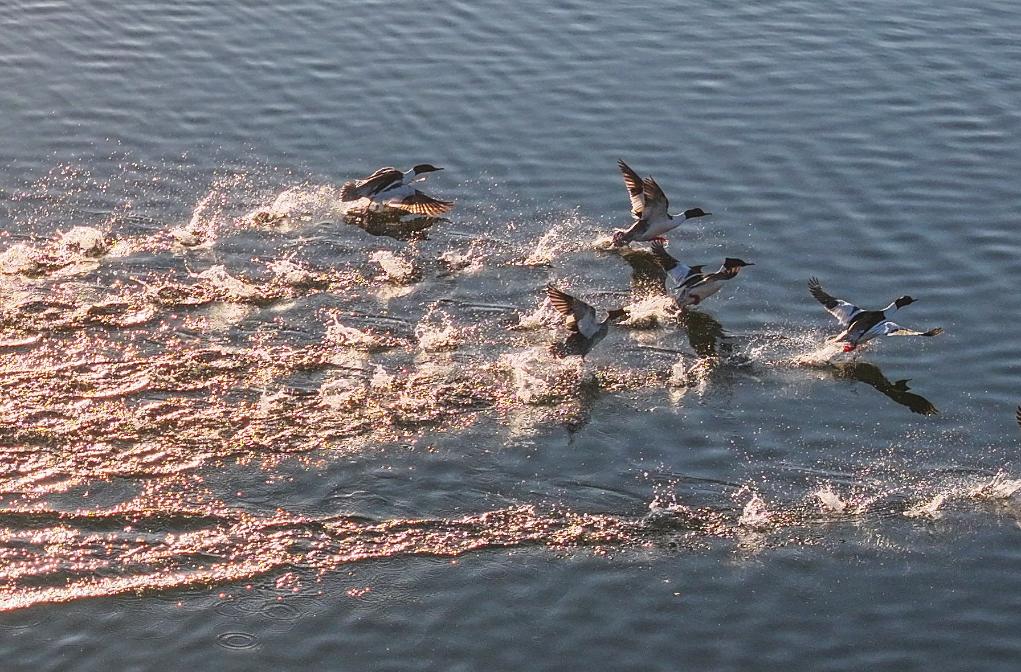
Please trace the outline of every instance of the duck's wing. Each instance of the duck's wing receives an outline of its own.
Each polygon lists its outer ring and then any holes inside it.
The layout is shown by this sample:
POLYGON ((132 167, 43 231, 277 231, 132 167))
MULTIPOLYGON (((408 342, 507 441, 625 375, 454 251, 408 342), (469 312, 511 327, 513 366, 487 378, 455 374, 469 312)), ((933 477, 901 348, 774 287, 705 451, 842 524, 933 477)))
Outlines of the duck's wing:
POLYGON ((368 197, 378 193, 403 180, 403 174, 399 169, 387 166, 379 169, 369 176, 360 180, 350 181, 344 184, 341 189, 340 196, 342 201, 355 200, 359 198, 368 197))
POLYGON ((688 288, 701 281, 706 275, 702 273, 703 265, 689 266, 681 263, 667 252, 663 244, 654 240, 651 244, 651 250, 657 261, 674 283, 676 289, 688 288))
POLYGON ((666 218, 668 210, 669 204, 667 197, 656 181, 652 177, 648 177, 643 180, 643 188, 645 204, 644 218, 649 219, 666 218))
POLYGON ((1016 415, 1016 419, 1020 427, 1021 425, 1021 405, 1019 405, 1017 409, 1016 415))
POLYGON ((430 217, 439 217, 448 212, 454 207, 454 203, 450 201, 444 201, 433 198, 416 189, 412 194, 401 199, 393 199, 386 202, 389 207, 400 209, 410 213, 430 217))
POLYGON ((565 322, 568 328, 590 338, 598 331, 599 327, 595 309, 587 303, 568 294, 550 284, 546 287, 547 295, 555 309, 567 318, 565 322))
POLYGON ((887 321, 882 324, 883 335, 892 336, 918 336, 931 337, 939 335, 943 333, 943 329, 939 327, 923 332, 906 328, 899 325, 891 321, 887 321))
POLYGON ((809 290, 813 297, 823 305, 826 310, 838 320, 842 325, 848 325, 853 317, 862 311, 860 308, 848 302, 836 298, 824 291, 818 279, 814 277, 809 280, 808 285, 809 290))
POLYGON ((637 218, 641 218, 645 205, 644 186, 641 178, 631 167, 622 160, 618 160, 618 167, 622 175, 630 198, 632 215, 637 218))

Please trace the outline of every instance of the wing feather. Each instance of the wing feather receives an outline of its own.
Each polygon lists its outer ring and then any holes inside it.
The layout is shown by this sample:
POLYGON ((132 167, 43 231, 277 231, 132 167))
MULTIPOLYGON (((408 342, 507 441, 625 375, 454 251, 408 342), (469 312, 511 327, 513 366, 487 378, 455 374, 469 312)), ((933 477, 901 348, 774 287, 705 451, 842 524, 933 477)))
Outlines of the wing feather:
POLYGON ((645 206, 644 186, 641 178, 629 165, 622 160, 618 160, 618 166, 623 178, 630 198, 632 215, 640 218, 645 206))
POLYGON ((943 333, 943 329, 938 327, 923 332, 906 328, 890 321, 886 321, 883 327, 884 335, 895 336, 918 336, 931 337, 939 335, 943 333))
POLYGON ((648 215, 650 216, 654 214, 665 217, 668 211, 669 203, 665 194, 653 177, 647 177, 643 181, 644 198, 647 210, 651 211, 648 215))
POLYGON ((843 325, 848 325, 853 317, 862 310, 860 308, 848 302, 836 298, 824 291, 819 280, 813 276, 808 283, 809 290, 813 297, 822 304, 827 311, 843 325))
POLYGON ((454 203, 450 201, 444 201, 433 198, 416 189, 414 193, 402 199, 388 201, 387 205, 391 207, 403 210, 410 213, 430 217, 438 217, 448 212, 454 207, 454 203))

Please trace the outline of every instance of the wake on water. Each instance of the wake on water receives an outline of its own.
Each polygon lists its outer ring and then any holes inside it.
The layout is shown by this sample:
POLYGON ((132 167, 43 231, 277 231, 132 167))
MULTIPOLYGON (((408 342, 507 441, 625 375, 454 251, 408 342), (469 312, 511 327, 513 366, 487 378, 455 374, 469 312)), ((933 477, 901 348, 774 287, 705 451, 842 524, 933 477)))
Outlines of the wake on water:
POLYGON ((522 219, 514 225, 523 243, 450 236, 449 248, 392 242, 406 233, 421 242, 429 228, 358 235, 336 244, 347 253, 325 263, 298 259, 295 249, 265 261, 262 276, 250 265, 237 269, 219 251, 252 232, 283 236, 298 251, 320 245, 324 227, 337 228, 348 214, 329 185, 287 187, 264 205, 248 199, 244 177, 227 177, 199 200, 185 225, 132 235, 80 225, 40 241, 15 242, 0 254, 0 304, 3 401, 0 410, 6 469, 0 475, 7 535, 0 545, 0 610, 101 595, 233 582, 296 567, 333 570, 363 559, 425 554, 451 557, 484 549, 531 545, 553 549, 677 547, 677 538, 737 540, 745 550, 824 536, 829 526, 863 521, 927 520, 989 506, 1019 521, 1016 499, 1021 483, 1005 471, 964 476, 906 469, 839 479, 823 477, 805 487, 772 487, 766 482, 717 486, 699 507, 686 502, 680 487, 655 497, 643 515, 593 515, 524 505, 456 518, 397 519, 381 523, 355 519, 253 514, 209 495, 191 475, 230 461, 260 460, 269 471, 282 456, 406 442, 430 430, 456 431, 494 426, 539 433, 571 416, 569 431, 576 432, 599 394, 647 400, 660 393, 678 405, 691 390, 704 397, 719 371, 762 373, 831 367, 843 354, 814 331, 796 327, 734 337, 713 323, 680 317, 668 296, 592 292, 604 308, 619 299, 630 313, 603 346, 641 355, 655 351, 660 333, 691 330, 691 350, 663 352, 669 363, 642 368, 643 359, 552 357, 549 330, 562 330, 562 318, 540 296, 550 268, 572 254, 605 254, 605 244, 581 245, 578 230, 595 227, 576 213, 546 217, 530 237, 522 219), (536 297, 510 306, 422 298, 418 314, 402 313, 400 298, 448 291, 463 274, 498 295, 504 272, 532 273, 536 297), (67 510, 51 505, 50 496, 78 491, 112 479, 140 479, 142 491, 115 504, 67 510), (167 259, 154 267, 122 266, 135 255, 167 259), (104 269, 115 257, 130 278, 111 281, 104 269), (465 321, 463 312, 485 318, 465 321))

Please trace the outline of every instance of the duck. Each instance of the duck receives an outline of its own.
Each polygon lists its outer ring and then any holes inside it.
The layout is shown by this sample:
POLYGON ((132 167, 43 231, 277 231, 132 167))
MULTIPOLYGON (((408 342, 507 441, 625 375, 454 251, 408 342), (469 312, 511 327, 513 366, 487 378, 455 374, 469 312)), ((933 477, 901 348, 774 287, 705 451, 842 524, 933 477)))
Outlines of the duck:
POLYGON ((425 194, 412 185, 423 181, 432 173, 443 169, 430 164, 416 164, 406 172, 390 166, 381 168, 363 179, 346 182, 340 189, 340 199, 343 203, 367 199, 373 203, 409 213, 429 217, 439 217, 453 209, 453 202, 439 200, 425 194))
POLYGON ((675 284, 673 289, 675 302, 682 309, 692 305, 697 305, 720 290, 725 282, 736 277, 742 268, 756 264, 737 258, 726 257, 718 271, 710 273, 702 273, 703 265, 685 266, 668 253, 660 241, 653 241, 651 247, 654 256, 675 284))
POLYGON ((593 347, 606 336, 610 321, 629 317, 628 310, 621 308, 608 310, 606 317, 600 321, 596 309, 587 303, 559 289, 551 284, 547 284, 546 293, 552 306, 564 317, 565 326, 574 333, 563 343, 556 344, 552 350, 554 355, 561 358, 571 355, 579 355, 583 360, 593 347))
POLYGON ((675 299, 680 307, 684 308, 690 305, 697 305, 720 290, 725 282, 736 277, 742 268, 756 264, 744 261, 738 258, 727 257, 716 272, 706 274, 685 288, 675 299))
POLYGON ((698 207, 689 209, 678 215, 672 215, 668 213, 669 202, 665 194, 653 177, 641 178, 624 160, 618 160, 618 167, 623 176, 630 200, 633 223, 628 229, 616 229, 613 235, 613 246, 618 247, 629 244, 634 241, 664 240, 663 235, 672 230, 688 219, 712 215, 698 207))
POLYGON ((706 275, 702 272, 705 265, 687 266, 668 253, 662 241, 654 240, 650 245, 653 256, 662 268, 666 275, 674 284, 673 291, 680 292, 700 280, 706 275))
POLYGON ((828 340, 835 343, 844 342, 844 352, 851 352, 861 345, 875 338, 883 336, 915 336, 932 337, 943 333, 943 329, 938 327, 923 332, 902 327, 889 319, 888 315, 894 313, 915 302, 913 297, 906 295, 899 297, 881 310, 864 310, 855 305, 832 296, 824 291, 819 280, 813 276, 808 283, 809 291, 840 324, 845 327, 844 331, 828 340))

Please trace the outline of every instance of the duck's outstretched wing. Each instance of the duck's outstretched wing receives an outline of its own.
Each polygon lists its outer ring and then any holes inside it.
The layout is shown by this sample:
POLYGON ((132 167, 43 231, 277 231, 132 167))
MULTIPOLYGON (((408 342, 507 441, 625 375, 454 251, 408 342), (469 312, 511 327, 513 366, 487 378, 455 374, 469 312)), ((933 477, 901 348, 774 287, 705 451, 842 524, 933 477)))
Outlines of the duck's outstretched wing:
POLYGON ((643 186, 645 205, 644 217, 648 218, 665 218, 668 212, 669 202, 664 192, 653 177, 648 177, 643 180, 643 186))
POLYGON ((369 176, 360 180, 350 181, 341 186, 340 197, 342 201, 349 201, 371 196, 384 190, 395 183, 403 180, 403 174, 399 169, 387 166, 379 169, 369 176))
POLYGON ((448 212, 454 207, 454 203, 450 201, 444 201, 433 198, 416 189, 413 194, 398 200, 394 199, 386 202, 389 207, 400 209, 413 214, 431 217, 439 217, 448 212))
POLYGON ((944 330, 939 327, 923 332, 906 328, 887 320, 883 325, 883 335, 892 336, 914 336, 933 337, 942 334, 944 330))
POLYGON ((813 297, 823 305, 826 310, 838 320, 842 325, 848 325, 853 317, 862 311, 859 307, 845 301, 836 298, 824 291, 819 280, 813 276, 808 283, 809 290, 813 297))
POLYGON ((595 309, 583 301, 572 296, 550 284, 546 288, 546 292, 553 307, 567 318, 565 322, 567 327, 573 331, 576 331, 587 337, 591 337, 598 329, 595 309))
POLYGON ((641 178, 629 165, 622 160, 618 160, 618 167, 623 177, 630 199, 632 215, 637 218, 641 218, 645 205, 644 186, 641 178))

